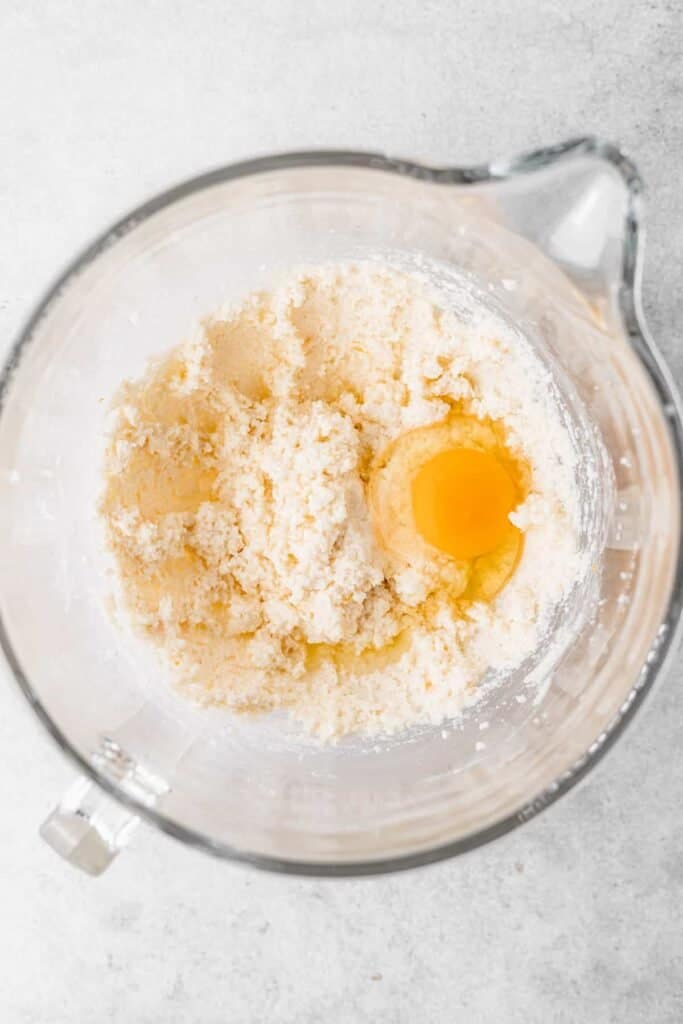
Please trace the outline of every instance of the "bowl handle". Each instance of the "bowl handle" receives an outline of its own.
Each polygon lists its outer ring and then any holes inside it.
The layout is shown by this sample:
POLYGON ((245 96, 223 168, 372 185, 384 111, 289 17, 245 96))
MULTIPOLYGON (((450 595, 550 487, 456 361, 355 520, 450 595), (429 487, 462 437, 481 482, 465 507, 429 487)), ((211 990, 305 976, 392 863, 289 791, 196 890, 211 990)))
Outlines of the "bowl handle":
POLYGON ((40 835, 56 852, 71 864, 93 876, 101 875, 129 840, 141 820, 115 801, 93 783, 82 776, 77 778, 40 828, 40 835))

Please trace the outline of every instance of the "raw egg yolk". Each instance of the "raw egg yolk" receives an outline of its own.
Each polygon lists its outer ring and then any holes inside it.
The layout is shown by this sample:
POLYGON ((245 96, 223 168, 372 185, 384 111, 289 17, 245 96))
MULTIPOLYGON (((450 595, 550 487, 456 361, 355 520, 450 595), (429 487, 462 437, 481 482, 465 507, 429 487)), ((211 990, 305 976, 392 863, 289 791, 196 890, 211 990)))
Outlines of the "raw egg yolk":
POLYGON ((462 447, 442 451, 421 466, 412 480, 412 507, 416 527, 425 542, 457 559, 470 559, 486 554, 498 546, 512 527, 507 517, 517 503, 516 487, 506 469, 496 457, 485 451, 462 447))

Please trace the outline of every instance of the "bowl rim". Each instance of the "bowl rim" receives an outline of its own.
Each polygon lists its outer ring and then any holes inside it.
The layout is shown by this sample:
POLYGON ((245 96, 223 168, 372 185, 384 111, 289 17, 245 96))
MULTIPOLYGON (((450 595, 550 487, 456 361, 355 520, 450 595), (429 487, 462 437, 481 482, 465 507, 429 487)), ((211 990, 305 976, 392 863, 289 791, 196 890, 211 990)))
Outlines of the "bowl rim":
MULTIPOLYGON (((266 172, 305 167, 352 167, 389 173, 438 185, 469 185, 506 181, 582 157, 594 157, 607 163, 621 176, 627 195, 618 301, 626 335, 653 385, 667 428, 679 481, 683 480, 683 405, 670 372, 649 334, 642 308, 642 273, 643 251, 642 181, 636 167, 618 146, 595 136, 585 136, 472 167, 435 167, 365 151, 325 150, 284 152, 225 165, 185 181, 152 197, 103 232, 68 265, 38 302, 17 335, 0 374, 0 419, 11 387, 11 379, 40 322, 67 287, 90 264, 140 224, 167 207, 212 186, 266 172)), ((0 615, 0 644, 16 683, 46 731, 81 773, 134 814, 171 836, 222 859, 246 863, 261 869, 300 876, 353 877, 405 870, 454 857, 491 842, 537 816, 580 782, 616 743, 668 665, 680 639, 683 604, 683 548, 679 534, 678 552, 669 601, 654 645, 631 690, 613 720, 579 759, 549 786, 496 823, 447 843, 411 853, 371 860, 330 862, 280 858, 235 847, 181 824, 125 792, 77 750, 44 708, 14 652, 5 623, 0 615)))

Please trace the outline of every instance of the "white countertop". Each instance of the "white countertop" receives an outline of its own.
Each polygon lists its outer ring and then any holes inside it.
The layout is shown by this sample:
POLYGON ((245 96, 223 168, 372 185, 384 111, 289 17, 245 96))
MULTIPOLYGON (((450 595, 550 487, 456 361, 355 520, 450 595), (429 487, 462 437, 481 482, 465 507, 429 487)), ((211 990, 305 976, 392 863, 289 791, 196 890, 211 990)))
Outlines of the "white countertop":
MULTIPOLYGON (((144 828, 105 876, 95 881, 69 868, 38 840, 37 829, 72 773, 41 729, 3 668, 0 695, 0 787, 3 841, 0 845, 0 1019, 3 1023, 274 1024, 397 1022, 520 1024, 679 1023, 683 1018, 683 945, 679 921, 683 884, 683 673, 679 664, 614 751, 588 782, 523 829, 458 861, 383 879, 336 882, 295 880, 222 864, 144 828)), ((683 10, 677 0, 635 3, 522 0, 514 4, 436 0, 313 2, 112 2, 5 0, 0 11, 0 342, 4 348, 48 281, 95 232, 155 191, 215 165, 275 150, 324 146, 374 149, 436 163, 475 161, 592 131, 621 143, 637 163, 649 187, 646 307, 652 328, 680 378, 683 371, 681 266, 683 235, 681 46, 683 10)))

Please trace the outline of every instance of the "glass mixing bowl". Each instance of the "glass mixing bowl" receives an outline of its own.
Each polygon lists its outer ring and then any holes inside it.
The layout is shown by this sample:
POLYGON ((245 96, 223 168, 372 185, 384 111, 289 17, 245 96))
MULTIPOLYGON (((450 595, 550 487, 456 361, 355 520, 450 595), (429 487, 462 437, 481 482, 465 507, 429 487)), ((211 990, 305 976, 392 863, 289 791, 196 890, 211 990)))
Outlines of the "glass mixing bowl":
POLYGON ((640 181, 634 168, 613 146, 584 138, 516 159, 468 169, 434 169, 369 154, 325 152, 275 156, 221 169, 158 196, 113 227, 70 266, 32 315, 10 356, 2 378, 0 424, 0 639, 14 676, 43 724, 83 773, 42 828, 43 835, 60 853, 93 874, 105 869, 140 817, 199 849, 276 870, 331 875, 374 873, 425 863, 476 847, 531 818, 587 774, 630 721, 673 648, 681 611, 680 476, 682 446, 680 400, 643 324, 639 301, 640 181), (323 748, 276 719, 243 719, 193 706, 173 694, 153 653, 117 626, 108 603, 112 586, 96 515, 108 399, 124 377, 140 374, 148 358, 180 340, 199 318, 293 264, 381 256, 464 272, 502 313, 521 325, 554 363, 569 401, 585 411, 602 439, 610 465, 578 482, 602 526, 584 539, 599 544, 592 586, 573 599, 574 629, 551 668, 537 658, 444 729, 418 728, 387 740, 350 740, 323 748))

